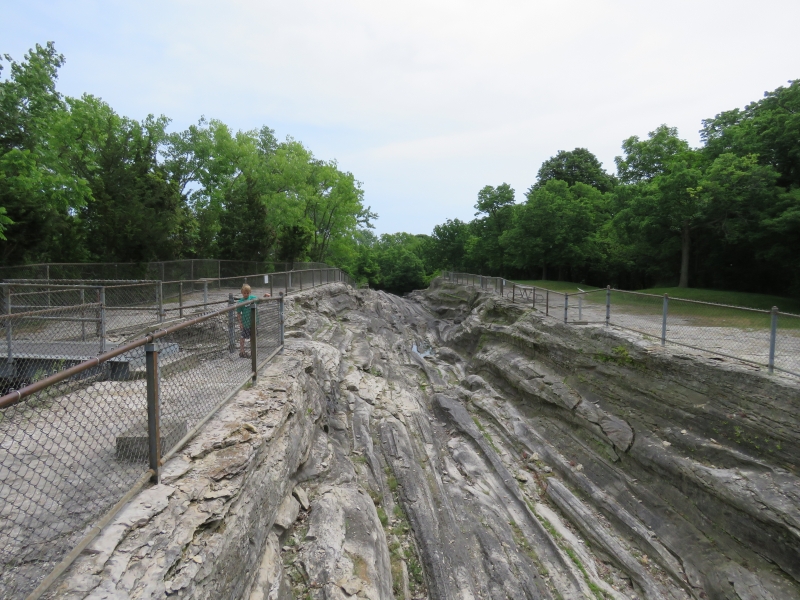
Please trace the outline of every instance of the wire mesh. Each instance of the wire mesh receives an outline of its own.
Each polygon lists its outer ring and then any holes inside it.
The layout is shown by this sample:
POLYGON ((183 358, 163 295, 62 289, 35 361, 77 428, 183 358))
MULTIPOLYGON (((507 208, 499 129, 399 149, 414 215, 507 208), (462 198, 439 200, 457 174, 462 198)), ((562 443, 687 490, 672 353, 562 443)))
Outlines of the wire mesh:
MULTIPOLYGON (((20 598, 32 591, 84 534, 134 483, 148 469, 147 398, 144 338, 129 350, 100 364, 83 363, 83 370, 0 411, 0 545, 0 598, 20 598)), ((255 325, 256 361, 260 366, 281 347, 281 299, 260 299, 254 303, 222 309, 179 326, 154 342, 158 351, 162 452, 167 453, 232 391, 254 374, 250 335, 235 318, 257 304, 255 325)), ((15 356, 12 365, 19 373, 15 380, 5 378, 7 390, 11 380, 17 385, 29 384, 79 361, 77 357, 63 358, 32 354, 15 356)), ((4 320, 20 328, 21 316, 14 315, 4 320)), ((74 311, 75 307, 49 309, 59 314, 74 311)), ((75 328, 74 321, 60 321, 60 326, 75 328)))
POLYGON ((162 453, 167 453, 232 391, 282 347, 282 294, 336 282, 354 283, 345 272, 322 265, 318 268, 279 273, 209 278, 178 282, 100 280, 87 285, 83 279, 60 282, 53 280, 2 282, 0 381, 3 407, 0 416, 0 556, 0 599, 25 597, 44 578, 101 515, 105 513, 147 470, 147 399, 145 342, 158 336, 162 453), (14 405, 4 404, 15 397, 13 391, 48 384, 14 405), (249 284, 256 302, 240 303, 242 283, 249 284), (76 372, 58 383, 41 381, 71 368, 76 372), (253 323, 250 305, 257 306, 253 323))
POLYGON ((266 273, 277 271, 316 269, 328 268, 326 264, 313 262, 268 262, 207 259, 184 259, 180 260, 151 262, 147 263, 48 263, 0 267, 0 278, 6 279, 13 278, 39 279, 128 280, 147 279, 167 281, 233 277, 256 273, 266 273))
POLYGON ((800 377, 800 316, 786 313, 778 313, 777 318, 776 344, 775 351, 775 368, 781 371, 783 371, 800 377))
POLYGON ((92 523, 125 493, 146 468, 133 446, 118 445, 119 440, 146 418, 146 393, 144 380, 139 376, 143 365, 143 350, 90 369, 26 398, 24 402, 5 408, 0 415, 0 494, 2 521, 0 528, 0 562, 4 566, 0 575, 0 598, 20 598, 28 594, 79 540, 92 523))
MULTIPOLYGON (((619 290, 600 289, 568 293, 504 281, 499 289, 497 279, 465 273, 445 272, 442 277, 451 282, 466 285, 476 285, 490 291, 501 289, 504 297, 516 303, 528 305, 547 316, 574 324, 605 323, 607 313, 610 325, 638 333, 653 344, 672 343, 762 366, 770 366, 771 326, 772 315, 769 311, 722 305, 619 290)), ((774 341, 774 369, 800 376, 800 316, 786 313, 777 313, 774 341)))

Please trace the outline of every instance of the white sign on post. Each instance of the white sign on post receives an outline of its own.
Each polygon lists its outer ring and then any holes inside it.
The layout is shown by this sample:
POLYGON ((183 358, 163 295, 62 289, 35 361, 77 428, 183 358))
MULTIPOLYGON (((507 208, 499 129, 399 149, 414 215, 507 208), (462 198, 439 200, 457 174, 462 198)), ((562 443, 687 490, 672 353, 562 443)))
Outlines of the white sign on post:
POLYGON ((264 282, 265 284, 269 283, 269 277, 268 275, 264 275, 264 282))

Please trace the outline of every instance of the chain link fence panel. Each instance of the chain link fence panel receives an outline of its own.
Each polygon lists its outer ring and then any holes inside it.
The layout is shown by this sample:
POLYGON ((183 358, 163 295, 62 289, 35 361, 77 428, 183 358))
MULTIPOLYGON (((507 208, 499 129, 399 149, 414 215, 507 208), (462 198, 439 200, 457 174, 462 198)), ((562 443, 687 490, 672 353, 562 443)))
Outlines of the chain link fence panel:
POLYGON ((145 279, 166 281, 193 280, 208 278, 216 279, 242 276, 255 273, 328 268, 327 264, 312 262, 268 262, 207 259, 182 259, 178 260, 143 263, 48 263, 0 267, 0 279, 77 280, 141 280, 145 279))
POLYGON ((165 457, 185 442, 204 421, 283 347, 283 295, 335 282, 355 283, 346 273, 323 265, 299 271, 170 282, 101 280, 87 284, 84 279, 2 282, 2 349, 0 353, 0 505, 0 562, 0 599, 26 597, 107 512, 148 475, 147 342, 155 339, 161 413, 161 450, 165 457), (256 300, 241 303, 241 284, 248 283, 256 300))
POLYGON ((800 315, 710 303, 607 288, 568 293, 518 284, 497 278, 464 273, 446 272, 442 277, 448 281, 499 294, 513 302, 527 305, 549 317, 571 324, 603 323, 636 333, 653 344, 671 343, 760 366, 794 375, 800 376, 800 315))
MULTIPOLYGON (((77 372, 18 400, 13 393, 0 398, 0 511, 2 518, 0 529, 0 599, 23 598, 32 591, 105 513, 148 471, 148 424, 145 344, 151 337, 130 344, 87 363, 65 357, 22 355, 14 357, 17 385, 35 383, 55 370, 63 377, 66 366, 77 372)), ((166 456, 192 433, 193 429, 254 375, 257 370, 282 347, 282 298, 239 303, 172 327, 155 341, 160 395, 162 454, 166 456), (256 306, 255 327, 246 331, 235 316, 245 314, 252 319, 251 306, 256 306)), ((6 317, 6 326, 23 328, 23 316, 6 317)), ((61 318, 84 307, 50 309, 61 318)), ((63 320, 59 325, 74 330, 76 322, 63 320)))

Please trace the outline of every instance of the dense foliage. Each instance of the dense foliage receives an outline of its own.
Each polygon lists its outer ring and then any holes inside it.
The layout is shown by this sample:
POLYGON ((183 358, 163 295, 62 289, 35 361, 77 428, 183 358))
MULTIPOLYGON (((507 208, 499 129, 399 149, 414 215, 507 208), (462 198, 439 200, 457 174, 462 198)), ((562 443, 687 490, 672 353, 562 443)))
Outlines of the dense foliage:
POLYGON ((270 128, 233 133, 223 122, 204 120, 182 132, 168 133, 168 118, 148 116, 142 122, 118 115, 106 102, 87 94, 80 98, 63 97, 56 89, 58 70, 65 62, 52 43, 32 49, 21 63, 4 56, 10 67, 8 77, 0 82, 0 235, 2 239, 1 264, 84 261, 140 262, 195 257, 269 261, 308 260, 346 265, 356 259, 355 234, 377 216, 363 205, 363 192, 352 174, 340 170, 335 163, 318 160, 300 143, 291 139, 279 142, 270 128))
POLYGON ((0 87, 0 264, 83 261, 143 261, 193 257, 278 261, 312 260, 343 266, 362 282, 397 293, 425 286, 439 270, 450 269, 511 277, 558 279, 631 288, 675 285, 800 295, 800 79, 766 94, 761 100, 703 121, 701 148, 693 148, 672 128, 662 124, 644 139, 634 136, 624 140, 614 175, 606 172, 594 154, 584 148, 560 152, 543 163, 534 182, 519 200, 510 185, 486 186, 477 193, 475 218, 467 223, 454 218, 434 227, 432 235, 371 234, 371 221, 378 217, 364 206, 362 189, 352 174, 340 170, 335 162, 319 160, 297 140, 278 141, 270 128, 235 132, 220 121, 203 119, 183 132, 168 132, 169 119, 149 116, 140 122, 117 114, 108 104, 93 96, 66 98, 56 90, 57 74, 64 60, 51 43, 31 50, 20 63, 5 55, 8 71, 0 87))

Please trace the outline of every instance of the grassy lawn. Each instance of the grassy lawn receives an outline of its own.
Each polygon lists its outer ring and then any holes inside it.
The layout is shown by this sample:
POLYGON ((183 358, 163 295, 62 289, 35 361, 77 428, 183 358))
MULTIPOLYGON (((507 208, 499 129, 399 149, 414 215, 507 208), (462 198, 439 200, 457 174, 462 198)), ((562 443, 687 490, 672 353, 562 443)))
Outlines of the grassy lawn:
POLYGON ((786 312, 800 314, 800 300, 777 296, 763 294, 729 291, 671 287, 669 288, 656 288, 640 290, 642 292, 660 295, 667 294, 671 297, 753 308, 765 310, 771 310, 772 306, 777 306, 781 312, 786 312))
POLYGON ((507 280, 509 281, 513 281, 518 284, 535 287, 539 287, 553 291, 572 293, 577 292, 580 290, 587 291, 591 290, 602 289, 592 286, 562 281, 538 280, 507 280))
MULTIPOLYGON (((777 305, 782 312, 800 314, 800 301, 794 299, 763 294, 757 294, 740 292, 671 287, 639 290, 644 293, 662 296, 666 293, 670 296, 669 316, 683 318, 692 325, 767 329, 770 325, 770 315, 716 306, 708 306, 676 301, 682 299, 768 310, 777 305)), ((611 296, 612 316, 615 307, 624 307, 624 313, 657 316, 661 314, 663 303, 661 298, 641 296, 614 291, 611 296)), ((602 290, 602 288, 562 281, 520 280, 515 283, 560 292, 574 293, 579 291, 602 290)), ((779 317, 779 328, 800 330, 800 318, 779 317)), ((588 304, 605 304, 605 294, 601 291, 597 293, 584 295, 584 301, 588 304)))

